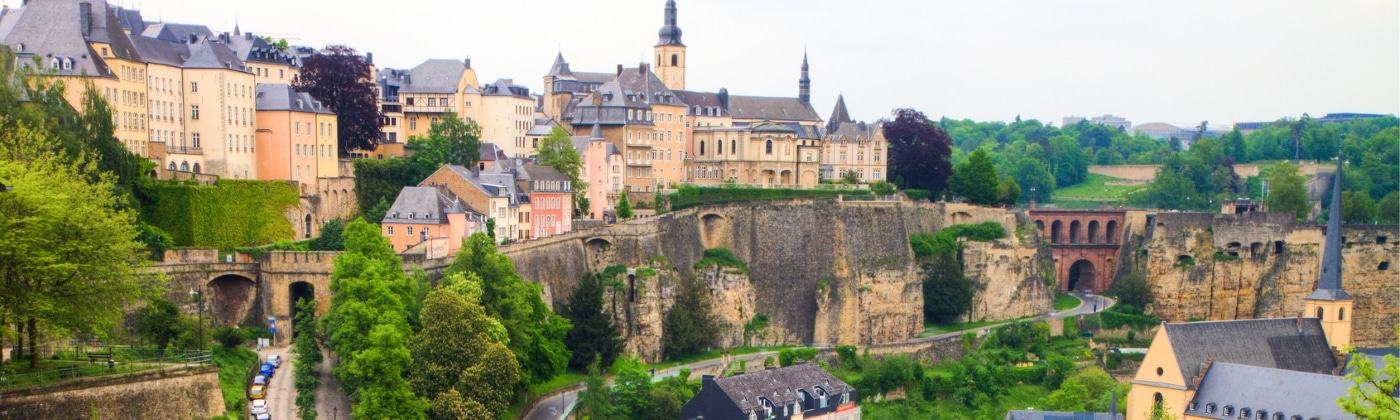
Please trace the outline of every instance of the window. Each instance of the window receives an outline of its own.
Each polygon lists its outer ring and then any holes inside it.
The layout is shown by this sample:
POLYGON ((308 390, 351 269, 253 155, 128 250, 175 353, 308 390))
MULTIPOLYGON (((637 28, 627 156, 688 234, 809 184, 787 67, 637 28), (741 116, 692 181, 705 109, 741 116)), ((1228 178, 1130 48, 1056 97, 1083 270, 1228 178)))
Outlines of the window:
POLYGON ((193 92, 198 92, 198 87, 197 82, 191 82, 190 85, 191 86, 190 91, 193 92))
POLYGON ((1248 407, 1240 409, 1239 419, 1248 419, 1250 415, 1251 411, 1248 407))
POLYGON ((1204 411, 1208 414, 1210 414, 1214 413, 1216 406, 1214 403, 1208 403, 1206 406, 1206 411, 1204 411))
POLYGON ((195 148, 200 148, 200 133, 192 133, 191 135, 192 143, 192 147, 195 148))
POLYGON ((191 105, 191 119, 195 119, 195 120, 199 119, 199 106, 197 105, 191 105))
POLYGON ((1378 271, 1384 271, 1389 270, 1390 265, 1388 261, 1387 262, 1383 262, 1379 263, 1378 267, 1378 271))
POLYGON ((406 236, 412 236, 413 234, 413 227, 410 226, 405 228, 406 232, 406 236))
POLYGON ((1319 320, 1324 319, 1324 310, 1322 307, 1318 307, 1316 311, 1316 318, 1321 319, 1319 320))
MULTIPOLYGON (((1161 377, 1164 373, 1164 372, 1163 368, 1159 367, 1157 368, 1156 369, 1156 374, 1161 377)), ((1159 402, 1161 398, 1160 394, 1157 394, 1157 399, 1159 402)))
POLYGON ((773 145, 772 140, 767 140, 766 142, 765 153, 771 155, 773 152, 773 145))
POLYGON ((1344 321, 1345 319, 1345 307, 1343 307, 1338 309, 1338 320, 1340 321, 1344 321))
MULTIPOLYGON (((294 134, 300 135, 300 122, 295 122, 294 127, 294 134)), ((298 145, 298 153, 299 155, 300 145, 298 145)))
POLYGON ((700 155, 704 155, 705 153, 705 142, 700 142, 699 147, 698 154, 700 155))
POLYGON ((1223 410, 1222 414, 1227 417, 1233 415, 1234 407, 1230 405, 1226 405, 1223 410))
POLYGON ((394 230, 393 226, 387 226, 386 229, 386 235, 392 235, 394 234, 394 230))
MULTIPOLYGON (((417 123, 416 117, 410 117, 409 120, 409 126, 410 130, 416 130, 417 126, 416 121, 417 123)), ((412 101, 410 97, 410 106, 412 101)))

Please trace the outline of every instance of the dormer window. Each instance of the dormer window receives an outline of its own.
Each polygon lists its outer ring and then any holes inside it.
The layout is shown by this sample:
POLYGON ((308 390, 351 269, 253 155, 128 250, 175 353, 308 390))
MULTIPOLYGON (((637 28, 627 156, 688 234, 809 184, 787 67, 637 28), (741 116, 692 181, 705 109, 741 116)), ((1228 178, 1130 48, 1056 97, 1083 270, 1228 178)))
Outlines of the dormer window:
POLYGON ((1214 403, 1208 403, 1206 406, 1206 411, 1204 411, 1208 414, 1211 414, 1215 412, 1216 406, 1214 403))
POLYGON ((1251 413, 1250 409, 1246 407, 1240 410, 1239 419, 1249 419, 1251 413))
POLYGON ((1228 405, 1224 407, 1223 415, 1228 417, 1234 414, 1234 407, 1230 405, 1228 405))

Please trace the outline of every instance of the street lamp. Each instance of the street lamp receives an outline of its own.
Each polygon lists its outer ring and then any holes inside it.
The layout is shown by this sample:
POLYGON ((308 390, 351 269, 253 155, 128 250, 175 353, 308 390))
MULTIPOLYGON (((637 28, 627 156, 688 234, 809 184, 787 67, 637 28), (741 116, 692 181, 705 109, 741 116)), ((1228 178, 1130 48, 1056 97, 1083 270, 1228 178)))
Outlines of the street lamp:
POLYGON ((205 350, 203 327, 204 327, 203 320, 203 313, 202 296, 200 292, 192 288, 189 292, 190 297, 198 305, 199 327, 198 331, 199 335, 199 348, 201 351, 205 350))

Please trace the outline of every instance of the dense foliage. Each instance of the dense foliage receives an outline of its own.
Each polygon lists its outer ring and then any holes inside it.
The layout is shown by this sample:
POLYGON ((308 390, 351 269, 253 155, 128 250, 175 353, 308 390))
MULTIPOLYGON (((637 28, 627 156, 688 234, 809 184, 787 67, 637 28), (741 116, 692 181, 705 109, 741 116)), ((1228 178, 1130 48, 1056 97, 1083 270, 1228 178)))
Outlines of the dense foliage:
POLYGON ((677 375, 656 380, 643 363, 634 357, 619 358, 610 370, 614 375, 614 386, 609 390, 596 362, 589 367, 589 375, 586 380, 586 390, 581 393, 578 415, 594 420, 617 419, 666 420, 680 418, 680 410, 700 389, 699 381, 691 381, 689 369, 681 369, 677 375))
POLYGON ((841 195, 867 195, 871 193, 866 190, 805 189, 807 190, 739 187, 701 187, 686 185, 677 187, 677 192, 670 195, 670 204, 671 210, 679 210, 702 205, 741 202, 805 198, 834 198, 841 195))
POLYGON ((948 179, 952 176, 951 147, 953 141, 948 132, 928 119, 926 115, 913 109, 897 109, 893 119, 882 124, 883 133, 890 146, 888 165, 888 175, 890 180, 903 179, 900 188, 920 189, 932 191, 942 191, 948 186, 948 179))
POLYGON ((423 329, 414 336, 409 345, 413 360, 410 381, 416 394, 430 402, 428 418, 435 419, 497 418, 507 409, 515 384, 519 382, 520 366, 506 344, 508 336, 505 326, 488 316, 480 301, 483 292, 480 279, 473 275, 458 273, 444 279, 439 287, 428 294, 422 306, 423 329))
POLYGON ((467 122, 453 112, 445 112, 437 122, 432 122, 427 136, 414 136, 409 138, 405 147, 413 152, 412 160, 423 162, 431 162, 437 165, 458 165, 470 168, 480 161, 480 127, 475 121, 467 122))
POLYGON ((355 174, 355 192, 359 205, 360 214, 368 220, 375 223, 382 221, 384 215, 395 200, 403 187, 417 185, 438 169, 438 165, 411 158, 399 159, 358 159, 353 162, 355 174))
POLYGON ((514 270, 514 265, 507 257, 499 253, 494 242, 488 236, 478 233, 468 238, 444 274, 450 276, 459 274, 478 277, 482 292, 480 301, 488 316, 500 322, 505 328, 509 336, 508 345, 520 366, 519 378, 522 385, 542 383, 563 372, 571 356, 563 341, 572 327, 569 320, 552 312, 542 298, 542 289, 539 284, 522 279, 514 270))
POLYGON ((581 176, 582 164, 582 157, 574 147, 570 133, 563 127, 555 127, 549 135, 540 140, 536 157, 538 165, 554 168, 569 179, 573 192, 573 198, 575 202, 575 210, 586 211, 586 195, 588 184, 581 176))
POLYGON ((697 278, 682 279, 675 302, 663 320, 662 351, 666 358, 676 358, 708 351, 717 342, 719 335, 719 323, 713 312, 713 300, 706 284, 697 278))
POLYGON ((298 92, 307 92, 337 115, 339 150, 342 157, 355 150, 372 151, 381 138, 381 113, 378 105, 372 65, 352 48, 341 45, 330 45, 303 59, 300 78, 292 85, 298 92))
POLYGON ((176 246, 193 247, 214 247, 225 250, 257 244, 264 244, 293 238, 294 233, 291 224, 282 213, 298 204, 299 194, 295 186, 285 182, 220 179, 214 185, 206 186, 180 182, 156 182, 142 188, 139 192, 143 203, 141 217, 144 222, 157 227, 171 236, 176 246))
POLYGON ((315 420, 317 415, 316 406, 316 392, 321 383, 317 373, 324 359, 317 343, 318 331, 315 316, 317 306, 314 300, 301 299, 296 303, 297 311, 294 321, 294 334, 293 345, 296 359, 293 367, 294 383, 297 394, 295 402, 298 412, 298 417, 303 420, 315 420))
POLYGON ((573 326, 566 336, 564 342, 566 346, 572 353, 569 363, 569 367, 582 371, 596 359, 607 365, 611 365, 622 352, 625 344, 611 314, 605 310, 603 297, 604 285, 602 277, 596 273, 587 273, 570 294, 567 302, 561 309, 560 314, 569 319, 573 326))
POLYGON ((1151 299, 1149 286, 1148 288, 1145 274, 1140 271, 1134 271, 1116 280, 1112 286, 1112 291, 1119 303, 1144 309, 1151 299))
POLYGON ((353 402, 351 415, 356 418, 412 419, 423 418, 429 404, 413 394, 405 375, 412 360, 407 346, 412 330, 409 320, 418 296, 418 282, 404 273, 401 258, 394 254, 388 239, 381 235, 377 226, 358 219, 346 226, 344 238, 346 251, 335 258, 331 284, 332 298, 330 308, 320 322, 327 339, 327 345, 341 360, 333 373, 353 402))
POLYGON ((986 150, 979 148, 971 153, 967 160, 959 163, 953 167, 953 175, 949 182, 950 191, 957 196, 964 198, 974 204, 989 205, 997 201, 1001 197, 997 173, 986 150))
POLYGON ((747 263, 733 255, 732 251, 726 248, 711 248, 703 251, 701 259, 694 264, 693 268, 697 270, 715 266, 727 268, 731 268, 740 273, 748 273, 748 267, 747 263))

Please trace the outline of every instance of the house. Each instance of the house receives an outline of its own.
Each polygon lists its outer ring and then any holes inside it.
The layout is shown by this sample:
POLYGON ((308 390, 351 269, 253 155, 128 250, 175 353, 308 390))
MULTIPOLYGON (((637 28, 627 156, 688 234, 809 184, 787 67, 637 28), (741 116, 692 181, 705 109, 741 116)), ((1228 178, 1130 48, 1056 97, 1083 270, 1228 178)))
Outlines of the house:
POLYGON ((530 164, 519 167, 516 172, 517 187, 528 192, 531 206, 530 225, 533 231, 529 238, 542 238, 565 233, 572 231, 573 207, 573 190, 569 179, 554 168, 530 164))
POLYGON ((855 172, 860 182, 883 181, 886 175, 888 146, 879 123, 871 124, 854 121, 850 116, 844 100, 844 95, 840 95, 832 115, 825 129, 821 154, 821 175, 823 179, 842 179, 847 172, 855 172))
POLYGON ((453 254, 459 249, 463 239, 475 233, 484 231, 486 217, 463 202, 445 187, 404 187, 381 222, 382 234, 389 239, 395 252, 405 252, 415 247, 427 244, 441 246, 445 256, 453 254))
MULTIPOLYGON (((1349 388, 1342 375, 1349 358, 1337 350, 1350 344, 1353 298, 1341 288, 1341 207, 1334 204, 1326 231, 1327 235, 1317 289, 1304 299, 1305 310, 1295 318, 1261 319, 1179 323, 1164 323, 1157 333, 1139 370, 1132 381, 1127 413, 1128 419, 1146 419, 1158 408, 1185 419, 1234 419, 1257 420, 1344 419, 1355 417, 1342 411, 1335 402, 1349 388)), ((1333 203, 1341 202, 1342 171, 1340 167, 1334 179, 1333 203)), ((1363 351, 1349 357, 1367 357, 1363 351)))
POLYGON ((515 174, 498 169, 504 162, 499 160, 483 171, 481 167, 468 168, 460 165, 445 165, 421 182, 419 187, 444 186, 470 207, 486 215, 489 224, 494 224, 496 241, 510 241, 528 238, 530 231, 529 221, 530 205, 528 194, 520 189, 515 181, 515 174))
POLYGON ((314 189, 317 178, 325 177, 330 178, 338 177, 339 144, 336 135, 338 131, 336 115, 307 93, 294 91, 289 84, 261 83, 256 85, 256 114, 257 130, 255 146, 258 150, 258 169, 261 179, 291 180, 298 182, 304 194, 310 188, 314 189))
POLYGON ((622 169, 624 164, 621 152, 616 146, 604 139, 599 125, 595 124, 590 136, 572 136, 573 143, 581 158, 580 178, 588 184, 585 193, 588 203, 588 208, 580 210, 584 213, 582 218, 593 219, 604 219, 606 214, 612 211, 619 200, 623 185, 622 180, 622 169))
POLYGON ((682 407, 681 418, 685 420, 698 419, 728 419, 743 420, 766 419, 860 419, 860 409, 854 404, 857 399, 854 388, 843 382, 814 364, 804 363, 781 368, 773 368, 721 378, 703 375, 701 391, 682 407))

